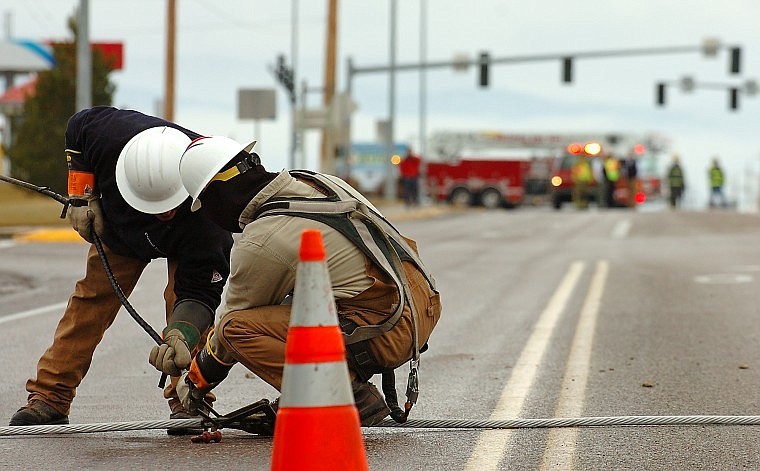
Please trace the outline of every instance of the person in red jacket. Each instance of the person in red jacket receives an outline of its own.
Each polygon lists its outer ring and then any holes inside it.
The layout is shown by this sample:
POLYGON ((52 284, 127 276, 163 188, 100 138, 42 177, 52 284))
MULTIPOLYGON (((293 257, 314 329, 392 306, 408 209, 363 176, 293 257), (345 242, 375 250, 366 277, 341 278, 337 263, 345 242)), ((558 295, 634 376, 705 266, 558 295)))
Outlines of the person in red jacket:
POLYGON ((399 170, 402 184, 404 200, 407 207, 419 205, 419 182, 421 171, 421 167, 422 163, 421 158, 413 153, 411 148, 409 148, 407 154, 399 163, 399 170))

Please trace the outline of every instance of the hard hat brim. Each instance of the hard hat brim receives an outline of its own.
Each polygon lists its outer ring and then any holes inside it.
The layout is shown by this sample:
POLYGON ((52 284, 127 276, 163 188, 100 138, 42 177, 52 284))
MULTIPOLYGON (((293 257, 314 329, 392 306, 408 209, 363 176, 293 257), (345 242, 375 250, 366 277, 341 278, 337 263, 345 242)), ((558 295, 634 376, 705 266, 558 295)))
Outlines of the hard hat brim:
POLYGON ((211 182, 212 178, 231 160, 238 154, 242 151, 244 151, 249 154, 257 143, 256 139, 240 149, 234 154, 230 156, 228 160, 218 168, 213 169, 206 178, 207 183, 198 193, 198 195, 189 194, 192 197, 191 212, 194 212, 198 210, 202 207, 202 203, 200 199, 200 196, 205 190, 211 182))

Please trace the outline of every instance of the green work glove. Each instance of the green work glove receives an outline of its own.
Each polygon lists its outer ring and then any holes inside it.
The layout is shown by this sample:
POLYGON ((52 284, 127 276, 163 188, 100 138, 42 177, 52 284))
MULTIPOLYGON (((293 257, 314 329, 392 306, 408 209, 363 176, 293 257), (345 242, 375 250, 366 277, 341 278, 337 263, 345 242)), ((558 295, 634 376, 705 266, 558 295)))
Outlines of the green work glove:
POLYGON ((177 329, 171 329, 165 334, 163 343, 159 346, 154 346, 151 350, 149 358, 149 362, 158 370, 171 376, 179 376, 183 370, 188 368, 192 359, 191 350, 182 332, 177 329))
POLYGON ((163 332, 163 343, 152 348, 148 361, 158 370, 172 376, 179 376, 183 370, 188 368, 192 359, 191 354, 199 343, 201 332, 205 331, 212 324, 214 314, 212 310, 204 304, 190 299, 184 299, 175 304, 171 320, 163 332))

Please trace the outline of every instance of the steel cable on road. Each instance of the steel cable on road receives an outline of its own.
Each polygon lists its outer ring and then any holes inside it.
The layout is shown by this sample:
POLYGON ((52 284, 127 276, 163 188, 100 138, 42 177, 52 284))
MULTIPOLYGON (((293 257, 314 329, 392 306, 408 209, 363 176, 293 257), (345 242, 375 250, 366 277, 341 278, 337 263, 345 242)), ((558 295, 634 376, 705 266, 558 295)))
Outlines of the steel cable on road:
POLYGON ((422 419, 410 420, 402 424, 387 419, 375 425, 375 427, 448 429, 506 429, 588 427, 613 426, 714 425, 760 425, 760 416, 613 416, 607 417, 550 418, 538 419, 488 420, 481 421, 469 420, 428 420, 422 419))
MULTIPOLYGON (((760 416, 719 416, 623 416, 497 420, 438 420, 414 419, 402 424, 387 419, 371 427, 374 428, 439 429, 480 430, 497 429, 559 428, 582 427, 644 426, 682 426, 705 425, 760 425, 760 416)), ((203 428, 203 419, 197 419, 172 419, 156 421, 141 421, 104 423, 0 427, 0 436, 44 435, 125 431, 182 428, 203 428)))
POLYGON ((44 425, 22 426, 10 426, 0 427, 0 436, 29 435, 40 435, 63 434, 126 431, 158 429, 187 428, 202 428, 203 419, 198 418, 196 419, 169 419, 157 421, 140 421, 105 423, 78 424, 44 425))

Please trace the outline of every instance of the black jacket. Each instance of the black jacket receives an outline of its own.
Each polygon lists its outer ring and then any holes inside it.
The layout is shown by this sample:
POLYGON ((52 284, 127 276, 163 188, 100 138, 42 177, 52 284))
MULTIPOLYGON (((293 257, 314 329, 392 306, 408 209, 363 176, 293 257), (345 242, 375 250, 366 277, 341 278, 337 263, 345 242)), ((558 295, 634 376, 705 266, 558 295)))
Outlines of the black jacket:
POLYGON ((190 212, 190 199, 185 201, 171 221, 161 222, 153 215, 137 211, 125 201, 118 190, 115 176, 117 160, 122 149, 131 138, 143 130, 159 126, 166 126, 178 129, 194 140, 200 135, 171 122, 135 111, 100 106, 80 111, 69 119, 65 136, 66 149, 79 152, 69 154, 71 158, 69 165, 71 169, 95 173, 95 190, 100 194, 105 224, 102 240, 116 254, 148 261, 157 258, 167 258, 177 262, 174 289, 178 300, 193 299, 206 303, 213 311, 220 305, 223 288, 229 274, 229 263, 232 235, 197 213, 190 212))

